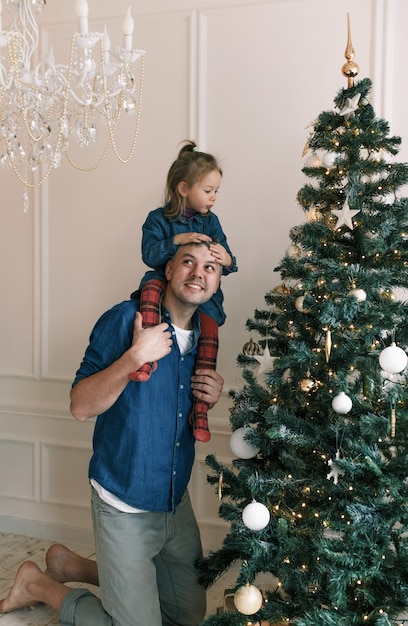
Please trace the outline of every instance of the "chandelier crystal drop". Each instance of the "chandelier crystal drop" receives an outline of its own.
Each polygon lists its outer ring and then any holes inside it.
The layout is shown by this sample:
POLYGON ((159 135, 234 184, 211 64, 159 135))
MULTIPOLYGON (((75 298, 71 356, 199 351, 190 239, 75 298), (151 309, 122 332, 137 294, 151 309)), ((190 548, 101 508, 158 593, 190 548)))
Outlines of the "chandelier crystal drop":
POLYGON ((10 29, 2 30, 2 0, 0 0, 0 169, 12 169, 25 188, 37 188, 44 182, 54 167, 60 167, 64 154, 72 166, 82 171, 92 171, 98 167, 111 148, 120 162, 127 163, 133 156, 139 131, 144 78, 144 50, 133 49, 132 43, 134 24, 129 6, 122 25, 123 41, 113 54, 106 26, 104 32, 90 32, 88 28, 88 4, 86 0, 76 0, 76 12, 78 20, 78 31, 72 35, 68 64, 63 65, 55 62, 52 47, 43 59, 34 64, 39 40, 39 30, 35 15, 45 7, 47 0, 6 0, 7 9, 12 13, 10 29), (82 148, 89 147, 100 139, 102 145, 97 157, 90 167, 82 167, 70 151, 70 143, 72 139, 82 148), (126 156, 120 154, 116 140, 120 119, 132 119, 133 137, 126 156), (136 78, 134 74, 137 63, 140 67, 136 78))

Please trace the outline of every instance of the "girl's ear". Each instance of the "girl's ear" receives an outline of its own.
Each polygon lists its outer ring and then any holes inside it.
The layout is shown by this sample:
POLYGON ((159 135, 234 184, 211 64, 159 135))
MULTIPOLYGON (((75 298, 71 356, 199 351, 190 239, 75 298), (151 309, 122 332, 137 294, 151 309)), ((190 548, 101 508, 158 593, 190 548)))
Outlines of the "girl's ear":
POLYGON ((184 182, 186 181, 182 181, 177 185, 177 189, 179 193, 182 197, 186 197, 188 192, 188 188, 186 183, 184 182))

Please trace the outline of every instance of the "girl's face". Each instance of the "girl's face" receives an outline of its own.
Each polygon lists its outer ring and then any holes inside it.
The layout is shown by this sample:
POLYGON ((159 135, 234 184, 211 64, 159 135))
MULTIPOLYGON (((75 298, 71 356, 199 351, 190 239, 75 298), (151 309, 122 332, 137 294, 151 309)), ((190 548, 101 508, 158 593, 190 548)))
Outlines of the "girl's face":
POLYGON ((203 215, 209 213, 214 205, 221 181, 221 175, 216 169, 204 175, 190 187, 187 187, 186 183, 182 182, 179 185, 179 193, 186 198, 186 206, 203 215))

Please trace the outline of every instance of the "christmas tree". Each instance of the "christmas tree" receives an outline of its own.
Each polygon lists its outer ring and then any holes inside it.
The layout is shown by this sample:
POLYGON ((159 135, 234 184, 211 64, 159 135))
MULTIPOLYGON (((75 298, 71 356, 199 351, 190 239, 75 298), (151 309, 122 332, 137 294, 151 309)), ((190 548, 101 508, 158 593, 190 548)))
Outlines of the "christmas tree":
POLYGON ((205 626, 279 624, 302 626, 391 626, 408 605, 408 388, 407 384, 408 304, 402 296, 408 285, 408 200, 398 194, 408 180, 408 165, 396 162, 401 138, 390 135, 389 123, 377 117, 369 100, 371 80, 356 80, 358 70, 349 34, 343 71, 348 85, 336 95, 333 110, 322 112, 314 122, 304 151, 306 183, 296 197, 305 214, 302 223, 290 230, 291 243, 277 270, 281 282, 265 295, 265 310, 257 310, 247 322, 248 331, 259 335, 246 344, 237 361, 243 370, 243 387, 231 391, 232 467, 221 464, 213 454, 205 459, 212 473, 207 477, 221 500, 219 514, 230 526, 222 545, 199 563, 201 583, 207 588, 234 564, 238 571, 234 591, 235 610, 221 612, 206 619, 205 626), (258 588, 257 576, 270 573, 271 589, 258 588))

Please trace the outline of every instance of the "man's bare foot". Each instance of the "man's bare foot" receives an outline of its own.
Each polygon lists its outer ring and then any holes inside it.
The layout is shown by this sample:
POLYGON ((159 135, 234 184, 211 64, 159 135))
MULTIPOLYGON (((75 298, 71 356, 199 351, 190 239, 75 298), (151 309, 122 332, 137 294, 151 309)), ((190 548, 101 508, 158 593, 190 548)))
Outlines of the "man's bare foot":
POLYGON ((46 567, 45 574, 51 578, 61 583, 72 582, 86 582, 97 586, 99 584, 97 566, 96 562, 81 556, 73 552, 61 544, 53 544, 46 553, 46 567))
POLYGON ((34 606, 38 599, 33 592, 33 588, 38 579, 38 577, 43 575, 38 566, 34 562, 28 561, 19 566, 14 583, 6 598, 0 601, 0 613, 7 613, 23 607, 30 607, 34 606))

